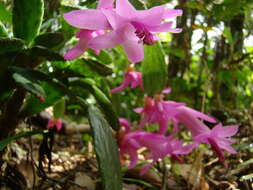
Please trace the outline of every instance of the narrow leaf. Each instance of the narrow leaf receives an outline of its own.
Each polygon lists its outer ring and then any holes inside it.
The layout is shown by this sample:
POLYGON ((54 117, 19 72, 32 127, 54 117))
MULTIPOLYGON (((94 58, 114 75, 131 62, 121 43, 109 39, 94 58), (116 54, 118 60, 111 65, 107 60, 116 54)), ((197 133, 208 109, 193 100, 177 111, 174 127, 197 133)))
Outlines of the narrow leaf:
POLYGON ((146 92, 150 95, 161 92, 165 87, 167 78, 167 68, 165 62, 164 55, 161 47, 159 43, 157 43, 152 46, 145 46, 145 56, 142 65, 142 71, 144 87, 146 92))
POLYGON ((18 134, 7 138, 1 141, 0 142, 0 151, 1 151, 12 141, 16 139, 22 138, 23 137, 27 137, 38 134, 42 134, 47 132, 47 130, 41 131, 35 130, 37 131, 31 131, 18 133, 18 134))
POLYGON ((12 76, 16 83, 20 85, 28 91, 33 94, 39 97, 45 98, 45 93, 43 89, 40 85, 40 81, 39 81, 27 72, 22 72, 24 73, 13 73, 13 75, 12 76))
POLYGON ((102 179, 103 186, 104 186, 103 190, 122 190, 122 177, 119 156, 118 148, 116 142, 109 125, 107 123, 99 109, 93 106, 89 106, 89 121, 92 128, 93 137, 93 141, 96 154, 102 179))
POLYGON ((44 12, 44 5, 43 0, 14 0, 13 11, 13 30, 14 36, 20 38, 24 40, 29 44, 31 43, 38 33, 41 25, 44 12))

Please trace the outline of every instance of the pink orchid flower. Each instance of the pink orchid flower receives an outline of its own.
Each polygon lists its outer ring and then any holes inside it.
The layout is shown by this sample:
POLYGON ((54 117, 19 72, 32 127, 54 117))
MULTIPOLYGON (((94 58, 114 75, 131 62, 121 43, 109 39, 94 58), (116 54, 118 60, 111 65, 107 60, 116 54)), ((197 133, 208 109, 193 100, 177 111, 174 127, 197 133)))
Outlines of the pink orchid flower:
POLYGON ((62 127, 62 120, 57 118, 51 118, 53 119, 49 119, 47 126, 46 126, 48 130, 54 127, 56 127, 57 131, 60 131, 62 127))
POLYGON ((89 41, 89 47, 93 49, 103 49, 112 48, 117 45, 121 44, 125 51, 127 55, 129 60, 133 62, 138 62, 142 60, 144 56, 143 50, 143 46, 142 42, 149 45, 153 44, 157 37, 153 34, 160 32, 172 32, 176 33, 181 32, 181 29, 172 29, 172 22, 167 22, 163 19, 171 18, 182 15, 182 10, 169 10, 164 7, 166 6, 158 6, 148 10, 137 10, 126 0, 116 0, 116 9, 106 9, 103 7, 99 9, 80 10, 74 11, 64 14, 64 17, 67 22, 72 25, 79 28, 89 30, 112 30, 89 41))
POLYGON ((182 107, 179 108, 180 112, 176 117, 177 120, 185 125, 186 128, 192 132, 193 138, 196 143, 201 143, 210 144, 211 146, 214 150, 221 161, 225 160, 224 154, 222 151, 222 149, 226 150, 231 153, 234 154, 237 152, 231 147, 231 144, 235 142, 234 141, 230 139, 229 139, 225 137, 230 137, 236 134, 238 130, 238 126, 236 125, 222 127, 222 125, 221 124, 217 124, 213 129, 211 129, 203 123, 204 122, 199 119, 203 119, 210 122, 216 121, 209 117, 204 114, 201 114, 192 109, 186 108, 182 106, 182 107))
POLYGON ((136 166, 138 159, 138 155, 137 150, 142 147, 146 147, 150 154, 145 157, 148 159, 152 159, 152 162, 148 164, 144 165, 140 173, 140 175, 142 175, 158 160, 163 158, 169 154, 173 157, 177 158, 177 159, 181 160, 178 155, 187 154, 194 148, 194 145, 190 144, 192 145, 183 146, 181 141, 177 139, 173 139, 159 134, 152 133, 141 131, 135 131, 137 132, 132 132, 125 135, 120 144, 120 153, 123 154, 128 154, 130 157, 130 162, 129 169, 133 168, 136 166))
MULTIPOLYGON (((105 33, 103 29, 103 28, 110 29, 110 25, 109 27, 107 20, 102 20, 106 23, 103 24, 108 26, 106 27, 102 27, 102 29, 96 28, 88 24, 88 26, 84 25, 83 27, 80 27, 81 20, 80 20, 83 14, 87 14, 86 16, 90 17, 90 19, 95 19, 96 22, 98 18, 97 17, 93 18, 91 18, 92 16, 96 11, 101 13, 101 9, 112 9, 114 0, 100 0, 98 4, 97 10, 80 10, 64 14, 63 16, 68 23, 81 29, 77 32, 76 37, 80 39, 79 40, 76 45, 71 48, 63 57, 67 60, 71 60, 81 55, 89 48, 91 48, 88 43, 94 38, 105 33)), ((98 53, 99 55, 100 49, 96 48, 92 48, 97 55, 98 53)))
POLYGON ((137 10, 130 4, 128 0, 116 0, 116 6, 115 10, 101 10, 104 14, 109 22, 113 30, 110 32, 100 36, 96 38, 91 41, 91 47, 102 49, 111 48, 117 45, 121 44, 126 53, 129 60, 133 62, 138 62, 142 60, 144 56, 143 47, 143 43, 148 45, 152 45, 157 38, 154 33, 163 32, 170 32, 177 33, 181 32, 181 29, 172 29, 172 22, 168 21, 167 23, 164 19, 171 18, 182 15, 182 10, 170 10, 166 9, 165 5, 152 8, 148 10, 137 10))
POLYGON ((137 88, 135 87, 140 86, 143 90, 142 78, 142 74, 140 72, 128 71, 124 74, 124 78, 122 84, 118 87, 114 89, 111 90, 110 93, 116 93, 123 90, 129 86, 132 88, 137 88))
POLYGON ((134 109, 134 111, 142 115, 143 115, 143 117, 139 125, 139 129, 143 128, 146 124, 158 123, 160 128, 159 132, 160 134, 164 134, 167 130, 168 122, 174 118, 179 112, 177 108, 185 104, 181 103, 180 103, 172 101, 164 101, 163 99, 163 95, 155 95, 155 99, 148 97, 146 98, 144 108, 138 108, 134 109))

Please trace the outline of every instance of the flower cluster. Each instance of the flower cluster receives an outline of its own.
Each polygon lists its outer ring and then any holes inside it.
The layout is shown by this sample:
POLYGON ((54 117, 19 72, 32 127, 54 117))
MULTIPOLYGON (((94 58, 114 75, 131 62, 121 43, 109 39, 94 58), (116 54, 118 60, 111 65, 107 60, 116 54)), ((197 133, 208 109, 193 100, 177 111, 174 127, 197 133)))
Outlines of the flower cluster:
POLYGON ((82 54, 86 49, 91 48, 97 53, 102 49, 112 48, 121 44, 131 62, 140 62, 144 57, 143 44, 151 45, 159 38, 155 35, 160 32, 169 32, 176 33, 181 32, 182 29, 172 28, 172 22, 164 19, 173 18, 182 14, 182 10, 173 10, 167 9, 165 5, 159 6, 146 10, 137 10, 126 0, 116 0, 116 7, 113 6, 114 0, 100 0, 97 9, 79 10, 72 11, 63 15, 65 20, 70 24, 80 29, 76 36, 80 40, 77 44, 65 54, 65 59, 73 59, 82 54))
MULTIPOLYGON (((223 149, 231 153, 237 153, 230 145, 235 142, 228 138, 236 134, 238 127, 237 125, 229 126, 224 126, 211 117, 203 113, 188 107, 184 103, 172 101, 164 100, 164 94, 170 93, 171 89, 167 88, 160 93, 149 97, 145 97, 144 107, 134 109, 142 118, 136 130, 133 130, 129 122, 125 119, 120 119, 121 128, 117 133, 121 155, 129 154, 130 158, 130 163, 129 168, 135 167, 138 160, 138 149, 145 147, 149 154, 144 157, 153 161, 143 167, 141 174, 145 173, 154 163, 168 155, 177 160, 182 161, 181 155, 187 154, 200 144, 209 144, 213 149, 221 161, 224 159, 223 149), (181 125, 191 132, 193 142, 187 145, 181 140, 176 137, 181 125), (149 124, 157 124, 160 128, 154 133, 148 132, 142 129, 149 124), (205 123, 208 122, 216 125, 211 129, 205 123), (168 126, 173 126, 173 129, 168 130, 168 126), (173 131, 168 136, 167 131, 173 131)), ((76 10, 63 15, 65 20, 71 25, 80 29, 76 36, 79 40, 77 44, 68 51, 65 55, 65 59, 73 59, 80 55, 89 48, 98 54, 101 49, 113 48, 117 45, 121 45, 126 53, 129 60, 134 63, 141 61, 144 57, 143 45, 153 45, 158 38, 157 33, 164 32, 178 33, 182 30, 177 28, 172 28, 172 22, 167 20, 182 15, 182 10, 174 9, 167 9, 165 5, 157 6, 147 10, 136 10, 128 0, 115 0, 115 5, 113 0, 100 0, 97 9, 76 10)), ((111 93, 116 93, 123 90, 128 87, 134 88, 138 86, 145 91, 142 82, 142 76, 140 72, 136 72, 131 63, 125 72, 122 84, 118 87, 111 90, 111 93)))

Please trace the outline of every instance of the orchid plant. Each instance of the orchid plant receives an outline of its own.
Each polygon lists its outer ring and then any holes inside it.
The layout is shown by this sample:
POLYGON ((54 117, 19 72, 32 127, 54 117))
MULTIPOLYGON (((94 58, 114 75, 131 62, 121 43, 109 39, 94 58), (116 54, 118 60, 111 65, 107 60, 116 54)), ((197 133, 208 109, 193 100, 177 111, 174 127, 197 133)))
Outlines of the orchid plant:
MULTIPOLYGON (((224 156, 223 149, 233 154, 237 152, 230 145, 235 142, 229 138, 237 133, 238 129, 237 125, 224 127, 213 118, 203 113, 188 107, 185 103, 167 100, 165 100, 165 94, 170 93, 171 89, 168 88, 160 92, 150 95, 144 97, 144 107, 133 110, 142 116, 140 123, 137 128, 132 128, 130 122, 123 118, 119 119, 121 127, 117 134, 120 153, 123 157, 127 153, 130 157, 130 161, 129 168, 133 168, 137 165, 138 159, 138 149, 145 147, 149 153, 146 158, 151 159, 151 163, 144 165, 140 173, 143 174, 157 161, 168 155, 177 160, 182 161, 181 156, 189 153, 200 144, 209 144, 217 154, 220 160, 224 161, 224 156), (181 140, 176 137, 181 125, 191 132, 193 142, 190 144, 186 144, 181 140), (156 132, 151 133, 144 130, 147 124, 158 124, 158 128, 156 132), (214 128, 210 129, 204 122, 215 124, 214 128), (172 130, 167 130, 172 126, 172 130), (168 131, 172 132, 168 136, 168 131)), ((122 91, 128 87, 134 88, 138 86, 145 92, 145 87, 143 84, 142 73, 134 71, 134 63, 143 61, 144 55, 143 45, 151 46, 159 40, 158 33, 163 32, 180 33, 181 29, 172 27, 172 22, 167 19, 174 19, 178 16, 182 15, 182 10, 176 9, 167 9, 166 5, 157 6, 146 10, 136 10, 132 4, 127 0, 100 0, 97 9, 92 9, 78 10, 72 11, 63 15, 64 19, 71 25, 80 29, 76 36, 79 40, 76 45, 69 50, 65 55, 65 59, 70 60, 82 55, 86 50, 90 48, 97 54, 103 49, 113 48, 118 45, 122 46, 129 61, 132 62, 128 67, 121 85, 109 92, 114 93, 122 91)), ((50 127, 54 124, 47 124, 50 127)))

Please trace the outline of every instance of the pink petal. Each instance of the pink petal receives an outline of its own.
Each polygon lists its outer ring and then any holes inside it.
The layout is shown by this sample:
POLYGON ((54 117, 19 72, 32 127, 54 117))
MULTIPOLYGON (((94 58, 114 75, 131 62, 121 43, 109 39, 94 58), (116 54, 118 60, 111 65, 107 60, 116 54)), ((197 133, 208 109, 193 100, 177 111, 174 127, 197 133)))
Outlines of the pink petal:
POLYGON ((103 9, 101 8, 106 9, 113 9, 114 0, 99 0, 97 8, 99 9, 103 9))
POLYGON ((166 31, 169 32, 174 33, 178 33, 182 32, 182 29, 180 28, 171 29, 173 28, 170 29, 166 31))
POLYGON ((215 126, 212 131, 217 131, 216 134, 220 137, 230 137, 234 135, 238 132, 239 128, 239 126, 238 125, 234 125, 222 127, 222 126, 223 125, 219 124, 215 126))
POLYGON ((94 49, 103 49, 112 48, 117 45, 121 43, 122 41, 122 40, 118 34, 114 31, 107 33, 103 35, 101 35, 93 39, 89 42, 89 47, 93 48, 94 49))
POLYGON ((136 14, 135 12, 137 19, 136 17, 137 22, 140 22, 148 26, 152 26, 159 25, 162 21, 165 8, 163 5, 161 6, 157 6, 147 10, 144 10, 136 11, 136 14))
POLYGON ((143 108, 136 108, 135 107, 134 112, 139 113, 139 114, 143 112, 143 108))
MULTIPOLYGON (((128 23, 128 20, 124 17, 119 16, 121 15, 116 14, 116 12, 111 10, 102 10, 103 13, 106 17, 111 26, 114 30, 117 30, 123 27, 124 27, 124 25, 128 23)), ((121 30, 120 32, 122 32, 121 30)))
POLYGON ((116 13, 126 18, 130 18, 135 16, 136 11, 135 9, 128 0, 116 0, 116 13))
POLYGON ((128 58, 131 62, 140 62, 144 57, 144 52, 143 45, 136 40, 126 39, 122 44, 123 48, 125 51, 128 58))
POLYGON ((82 38, 77 42, 78 43, 74 46, 64 55, 64 59, 69 60, 75 59, 77 57, 83 54, 84 52, 85 50, 86 52, 87 46, 87 39, 82 39, 82 38))
POLYGON ((175 17, 180 16, 184 13, 183 12, 181 9, 172 9, 170 10, 165 10, 163 16, 164 20, 166 18, 171 18, 175 17))
POLYGON ((79 28, 91 30, 106 30, 111 29, 111 27, 108 22, 106 17, 105 16, 101 11, 102 10, 76 10, 68 13, 63 14, 64 19, 71 25, 76 27, 79 28))
POLYGON ((125 127, 126 133, 127 133, 131 131, 131 127, 127 119, 123 118, 119 118, 120 125, 125 127))
POLYGON ((162 92, 163 94, 167 94, 171 92, 172 91, 171 88, 167 87, 169 88, 164 89, 162 92))
POLYGON ((62 123, 61 119, 57 119, 56 127, 57 131, 60 131, 62 127, 62 123))
POLYGON ((196 117, 200 118, 201 119, 205 120, 209 122, 214 123, 217 121, 215 120, 211 117, 203 113, 188 107, 184 107, 185 111, 186 110, 196 117))

